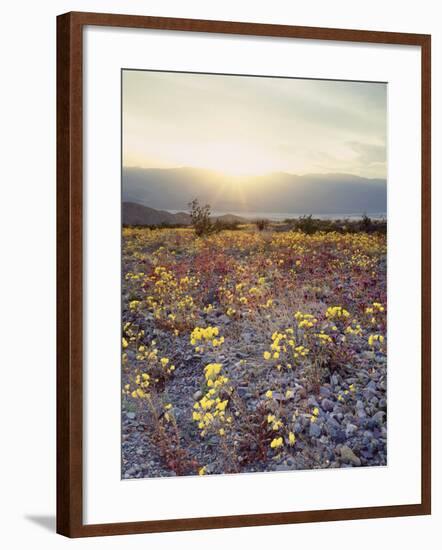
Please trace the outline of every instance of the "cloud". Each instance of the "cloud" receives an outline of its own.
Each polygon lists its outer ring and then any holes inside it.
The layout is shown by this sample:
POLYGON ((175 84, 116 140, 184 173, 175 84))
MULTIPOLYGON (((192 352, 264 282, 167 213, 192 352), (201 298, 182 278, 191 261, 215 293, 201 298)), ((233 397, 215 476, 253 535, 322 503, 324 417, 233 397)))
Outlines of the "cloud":
POLYGON ((386 84, 372 83, 217 75, 124 70, 123 75, 123 156, 125 165, 173 167, 184 165, 236 172, 285 171, 295 173, 307 173, 315 169, 323 172, 348 171, 355 174, 385 176, 386 108, 386 84))

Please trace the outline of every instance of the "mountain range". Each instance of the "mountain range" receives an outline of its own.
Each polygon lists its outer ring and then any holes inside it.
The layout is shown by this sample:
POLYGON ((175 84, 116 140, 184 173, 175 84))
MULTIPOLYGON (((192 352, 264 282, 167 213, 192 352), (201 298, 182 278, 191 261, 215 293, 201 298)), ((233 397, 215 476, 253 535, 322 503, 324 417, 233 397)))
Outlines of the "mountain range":
POLYGON ((302 214, 341 214, 386 212, 386 180, 365 178, 349 174, 310 174, 302 176, 281 172, 255 176, 232 176, 196 168, 148 169, 125 167, 123 171, 122 191, 123 202, 136 203, 158 210, 188 210, 188 203, 196 197, 201 204, 210 204, 212 211, 225 212, 278 212, 302 214))
MULTIPOLYGON (((185 212, 170 213, 164 210, 157 210, 137 203, 129 202, 123 202, 122 209, 122 219, 123 225, 181 225, 183 226, 191 224, 191 218, 189 214, 185 212)), ((226 223, 243 223, 251 221, 232 214, 226 214, 219 216, 211 216, 212 221, 220 221, 226 223)))

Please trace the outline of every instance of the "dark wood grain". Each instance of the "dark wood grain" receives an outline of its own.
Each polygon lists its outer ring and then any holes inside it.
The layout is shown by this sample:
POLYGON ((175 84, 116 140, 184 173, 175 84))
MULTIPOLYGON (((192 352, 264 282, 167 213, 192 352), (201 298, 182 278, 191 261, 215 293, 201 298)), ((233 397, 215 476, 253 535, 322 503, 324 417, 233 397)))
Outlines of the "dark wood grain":
POLYGON ((70 537, 76 537, 251 526, 419 515, 431 513, 431 374, 430 370, 431 344, 431 254, 430 250, 431 108, 431 39, 429 35, 358 30, 320 28, 221 21, 212 21, 106 14, 73 12, 57 17, 57 532, 70 537), (413 45, 421 46, 422 74, 422 293, 422 383, 421 393, 422 430, 421 449, 422 453, 421 502, 417 504, 344 509, 179 519, 91 525, 83 525, 83 372, 82 368, 83 342, 83 228, 82 197, 83 193, 82 62, 82 32, 85 25, 233 34, 306 39, 413 45))
POLYGON ((83 298, 82 271, 83 267, 82 210, 82 171, 83 167, 82 154, 82 36, 81 27, 72 16, 68 15, 57 19, 57 531, 70 537, 82 522, 83 483, 82 460, 83 400, 82 371, 83 337, 83 298))

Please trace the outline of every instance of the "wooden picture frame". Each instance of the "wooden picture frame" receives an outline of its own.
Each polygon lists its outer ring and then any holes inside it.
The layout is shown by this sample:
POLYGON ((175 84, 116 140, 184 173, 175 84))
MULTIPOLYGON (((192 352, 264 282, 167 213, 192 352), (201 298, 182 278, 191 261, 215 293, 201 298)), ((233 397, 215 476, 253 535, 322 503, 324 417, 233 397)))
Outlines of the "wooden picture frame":
POLYGON ((305 27, 221 21, 212 21, 91 13, 73 12, 58 16, 57 23, 57 379, 57 532, 68 537, 76 537, 251 526, 419 515, 431 514, 431 455, 430 300, 430 180, 431 175, 430 106, 430 89, 431 39, 429 35, 358 30, 305 27), (418 504, 211 517, 132 522, 127 523, 83 524, 83 377, 82 366, 83 344, 83 137, 83 30, 86 25, 105 27, 118 27, 231 34, 379 44, 413 45, 421 48, 421 122, 422 262, 422 282, 421 435, 421 500, 418 504))

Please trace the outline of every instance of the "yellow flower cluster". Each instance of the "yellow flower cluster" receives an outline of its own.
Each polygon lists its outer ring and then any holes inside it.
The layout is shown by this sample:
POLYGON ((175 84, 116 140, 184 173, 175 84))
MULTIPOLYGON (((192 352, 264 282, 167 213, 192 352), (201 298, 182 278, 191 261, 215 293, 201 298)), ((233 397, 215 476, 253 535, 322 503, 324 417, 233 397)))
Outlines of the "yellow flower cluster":
MULTIPOLYGON (((273 390, 268 390, 265 395, 269 401, 268 400, 266 406, 269 411, 266 418, 269 429, 273 432, 279 432, 271 441, 269 446, 273 449, 278 449, 284 445, 284 433, 286 438, 286 442, 289 446, 293 446, 296 441, 296 437, 292 430, 289 428, 290 420, 284 416, 284 409, 273 400, 273 390)), ((285 394, 287 399, 293 397, 294 393, 292 390, 287 390, 285 394)))
POLYGON ((145 278, 146 295, 145 299, 145 303, 147 307, 152 313, 157 323, 161 326, 170 330, 177 331, 188 329, 196 317, 197 305, 192 295, 197 293, 200 282, 198 278, 193 276, 177 277, 172 271, 161 265, 157 265, 154 270, 151 276, 145 278))
POLYGON ((345 309, 340 306, 334 306, 332 307, 328 307, 325 314, 328 319, 344 319, 349 317, 350 313, 345 309))
POLYGON ((318 333, 315 335, 318 340, 319 340, 320 344, 325 345, 332 344, 333 342, 332 338, 327 334, 322 331, 319 333, 318 333))
POLYGON ((371 325, 376 325, 381 322, 382 322, 383 318, 384 318, 385 310, 384 306, 379 302, 373 302, 371 307, 367 307, 365 310, 366 315, 370 316, 370 321, 371 325))
POLYGON ((261 276, 257 277, 253 265, 248 268, 240 265, 236 265, 234 274, 230 273, 224 278, 223 283, 218 289, 219 296, 221 303, 226 306, 226 315, 231 316, 244 312, 252 313, 267 309, 273 306, 273 300, 270 295, 271 289, 268 284, 267 277, 261 276), (241 280, 235 284, 232 284, 232 280, 241 280))
POLYGON ((318 321, 316 317, 314 315, 297 311, 294 316, 296 320, 298 323, 298 328, 302 329, 307 328, 311 328, 315 325, 316 325, 318 321))
POLYGON ((145 372, 136 375, 135 379, 133 380, 134 386, 132 386, 135 389, 131 389, 131 385, 130 383, 124 385, 123 392, 124 395, 129 395, 135 399, 142 399, 148 396, 148 390, 150 383, 151 378, 149 374, 145 372))
POLYGON ((355 320, 353 320, 351 324, 346 327, 345 332, 347 334, 359 336, 363 335, 362 334, 362 328, 360 324, 355 320))
POLYGON ((219 337, 219 331, 218 327, 209 326, 205 328, 199 327, 195 327, 190 336, 190 341, 193 346, 195 346, 195 351, 200 352, 204 352, 204 346, 199 344, 210 343, 214 348, 221 346, 224 342, 224 336, 219 337))
POLYGON ((206 382, 209 389, 202 398, 194 403, 193 408, 192 419, 197 422, 202 438, 210 431, 214 431, 224 437, 226 426, 232 422, 232 416, 226 414, 226 409, 229 403, 229 399, 221 396, 226 394, 226 385, 230 380, 221 373, 221 365, 214 363, 206 366, 204 370, 206 382))
POLYGON ((169 375, 175 370, 175 365, 171 364, 169 357, 159 357, 159 351, 156 346, 156 342, 157 341, 153 340, 150 347, 143 344, 139 346, 136 356, 136 360, 145 362, 150 369, 156 368, 161 370, 164 374, 169 375))
POLYGON ((209 386, 209 381, 212 385, 214 381, 218 376, 223 366, 219 363, 212 363, 207 365, 204 369, 205 377, 208 384, 209 386))
POLYGON ((381 334, 371 334, 368 338, 368 345, 374 350, 377 346, 379 349, 379 351, 383 351, 382 344, 383 346, 384 340, 384 336, 381 334))
POLYGON ((381 303, 377 302, 373 302, 372 307, 368 307, 365 309, 365 313, 370 314, 372 314, 378 311, 379 312, 384 312, 385 310, 384 306, 381 303))
POLYGON ((292 361, 307 356, 309 352, 309 349, 303 345, 297 345, 293 337, 294 332, 292 328, 288 328, 283 332, 275 331, 271 337, 272 342, 270 346, 270 350, 263 351, 263 358, 267 361, 276 361, 276 365, 277 370, 281 370, 285 366, 288 370, 292 369, 292 361))
POLYGON ((282 446, 283 446, 283 439, 282 437, 279 437, 275 438, 271 441, 270 446, 272 449, 276 449, 282 446))

